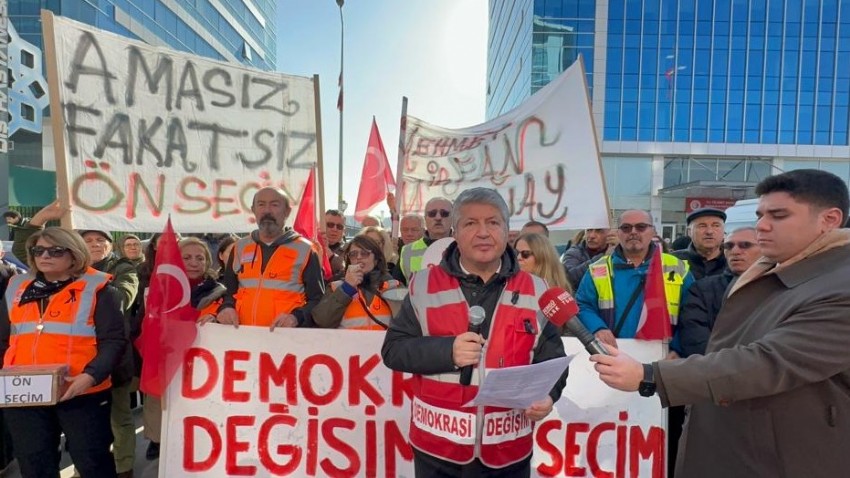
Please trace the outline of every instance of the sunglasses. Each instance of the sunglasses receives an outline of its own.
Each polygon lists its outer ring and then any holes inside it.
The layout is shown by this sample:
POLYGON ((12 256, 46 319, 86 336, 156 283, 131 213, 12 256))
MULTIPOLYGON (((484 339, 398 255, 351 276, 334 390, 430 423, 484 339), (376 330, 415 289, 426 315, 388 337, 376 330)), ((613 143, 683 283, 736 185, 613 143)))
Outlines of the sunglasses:
POLYGON ((365 250, 353 250, 349 252, 346 256, 349 261, 353 259, 364 258, 364 259, 369 257, 372 253, 371 251, 365 250))
POLYGON ((329 228, 334 228, 341 231, 345 229, 345 225, 343 224, 330 223, 326 223, 326 226, 329 228))
POLYGON ((653 226, 651 224, 643 223, 638 223, 636 224, 621 224, 618 228, 622 233, 628 234, 635 230, 639 233, 642 233, 653 226))
POLYGON ((747 250, 755 246, 756 244, 752 242, 747 241, 743 241, 735 242, 730 241, 723 244, 723 248, 728 251, 731 251, 736 246, 743 250, 747 250))
POLYGON ((518 250, 517 252, 519 256, 523 259, 529 259, 529 258, 534 256, 533 252, 529 250, 518 250))
POLYGON ((30 254, 36 258, 41 256, 47 251, 48 256, 52 258, 58 258, 62 257, 66 254, 69 253, 70 249, 63 247, 59 246, 49 247, 38 246, 34 246, 30 248, 30 254))
POLYGON ((447 218, 451 215, 450 211, 443 209, 434 209, 436 210, 431 210, 426 212, 427 216, 430 218, 435 218, 438 214, 443 218, 447 218))

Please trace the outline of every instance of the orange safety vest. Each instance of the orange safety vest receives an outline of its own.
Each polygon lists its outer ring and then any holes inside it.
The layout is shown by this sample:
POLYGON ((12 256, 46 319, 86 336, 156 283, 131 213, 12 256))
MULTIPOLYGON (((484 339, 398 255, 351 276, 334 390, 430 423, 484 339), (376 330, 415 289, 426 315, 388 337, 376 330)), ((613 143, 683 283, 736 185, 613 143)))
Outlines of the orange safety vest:
MULTIPOLYGON (((383 331, 387 329, 378 324, 370 317, 369 313, 377 320, 388 326, 392 317, 392 311, 388 303, 379 294, 375 294, 371 302, 368 307, 369 314, 364 307, 365 303, 362 299, 362 294, 358 291, 344 312, 339 328, 344 329, 359 330, 383 331)), ((379 293, 402 286, 398 280, 390 280, 384 282, 379 289, 379 293)), ((343 281, 335 281, 331 283, 332 290, 336 290, 340 286, 343 281)))
MULTIPOLYGON (((10 279, 5 298, 8 306, 11 329, 8 349, 3 360, 4 367, 16 365, 33 365, 64 364, 68 366, 68 376, 80 375, 97 354, 96 331, 94 321, 97 294, 110 280, 111 276, 89 267, 85 274, 50 296, 43 314, 39 314, 39 305, 36 300, 20 306, 20 297, 35 277, 31 275, 17 275, 10 279)), ((109 389, 112 381, 108 378, 83 392, 87 394, 109 389)))
POLYGON ((234 297, 240 325, 270 326, 278 314, 289 313, 307 303, 303 278, 303 272, 313 251, 311 242, 301 237, 277 246, 264 271, 260 271, 263 263, 262 248, 249 236, 239 240, 235 247, 234 269, 239 281, 239 288, 234 297))
MULTIPOLYGON (((411 445, 428 454, 450 462, 466 464, 478 457, 483 464, 492 468, 502 468, 527 458, 532 452, 534 422, 524 416, 524 410, 493 407, 463 407, 477 395, 482 370, 486 377, 486 369, 529 365, 547 319, 540 313, 537 299, 547 289, 543 279, 520 271, 507 281, 492 318, 482 366, 473 368, 471 385, 465 386, 459 384, 460 372, 413 376, 413 395, 409 436, 411 445)), ((456 336, 468 330, 469 308, 457 279, 440 267, 421 269, 413 278, 410 290, 410 301, 416 312, 424 336, 456 336)))

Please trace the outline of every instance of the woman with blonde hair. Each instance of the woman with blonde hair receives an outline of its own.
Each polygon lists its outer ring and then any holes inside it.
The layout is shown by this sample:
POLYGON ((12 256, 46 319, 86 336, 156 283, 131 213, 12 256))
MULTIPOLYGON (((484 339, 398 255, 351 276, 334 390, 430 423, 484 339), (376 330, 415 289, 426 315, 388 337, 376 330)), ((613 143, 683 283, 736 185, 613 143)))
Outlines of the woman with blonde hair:
POLYGON ((110 376, 118 365, 126 346, 124 321, 115 319, 123 316, 119 293, 110 283, 111 276, 91 267, 92 260, 88 247, 78 233, 57 227, 49 227, 32 234, 25 242, 26 254, 32 272, 11 278, 0 308, 0 350, 4 369, 39 364, 60 364, 66 366, 65 386, 56 405, 32 407, 10 407, 3 410, 22 475, 28 477, 59 476, 60 454, 60 434, 65 433, 69 453, 78 471, 85 477, 116 477, 116 466, 110 450, 113 438, 110 420, 112 397, 110 376))
POLYGON ((516 241, 515 246, 520 269, 544 279, 550 287, 556 287, 563 288, 572 294, 572 289, 567 279, 563 264, 559 261, 555 248, 546 236, 534 233, 527 233, 519 236, 516 241))

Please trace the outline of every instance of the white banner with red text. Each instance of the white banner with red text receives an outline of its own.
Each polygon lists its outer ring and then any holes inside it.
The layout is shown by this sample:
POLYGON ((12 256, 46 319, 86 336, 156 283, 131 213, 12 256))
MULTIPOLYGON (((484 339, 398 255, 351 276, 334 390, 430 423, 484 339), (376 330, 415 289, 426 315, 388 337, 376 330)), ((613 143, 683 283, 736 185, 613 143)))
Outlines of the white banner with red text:
POLYGON ((261 186, 279 186, 298 202, 312 167, 318 162, 314 79, 255 69, 153 46, 60 17, 52 17, 55 54, 45 57, 55 71, 57 81, 50 81, 50 93, 61 110, 53 112, 53 119, 61 128, 55 138, 57 154, 57 180, 62 198, 70 203, 72 227, 80 229, 161 232, 168 214, 179 232, 246 232, 256 227, 250 209, 253 195, 261 186))
POLYGON ((426 202, 435 196, 453 199, 465 190, 474 187, 496 188, 506 201, 509 209, 511 229, 519 230, 527 221, 534 220, 547 224, 550 229, 609 228, 609 211, 582 62, 577 61, 559 76, 512 111, 482 124, 462 129, 449 129, 434 125, 409 115, 404 118, 404 155, 399 160, 399 200, 402 213, 425 213, 426 202))
MULTIPOLYGON (((411 401, 409 375, 391 371, 382 365, 380 351, 384 334, 379 332, 306 329, 280 329, 270 332, 265 328, 204 325, 194 346, 187 354, 181 371, 168 388, 163 419, 163 442, 159 467, 160 476, 220 478, 235 476, 352 477, 413 477, 412 451, 407 441, 411 401)), ((618 476, 657 478, 665 477, 666 421, 659 400, 611 390, 599 380, 578 340, 564 337, 566 353, 579 355, 571 362, 567 386, 553 413, 534 427, 535 446, 531 476, 581 477, 618 476)), ((419 412, 437 432, 468 436, 473 418, 453 415, 432 419, 419 412)), ((662 357, 662 343, 620 339, 621 350, 646 363, 662 357)), ((510 433, 504 422, 487 424, 495 434, 500 425, 510 433)))

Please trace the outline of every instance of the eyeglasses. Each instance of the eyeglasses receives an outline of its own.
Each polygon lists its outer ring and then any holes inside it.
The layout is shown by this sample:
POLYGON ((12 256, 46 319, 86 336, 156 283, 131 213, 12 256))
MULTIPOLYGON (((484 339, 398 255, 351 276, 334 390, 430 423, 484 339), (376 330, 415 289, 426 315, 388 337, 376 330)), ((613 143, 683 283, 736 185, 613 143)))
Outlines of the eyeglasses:
POLYGON ((59 246, 49 247, 38 246, 34 246, 30 248, 30 254, 34 257, 38 257, 42 256, 47 251, 48 256, 52 258, 58 258, 63 256, 68 253, 69 253, 70 249, 63 247, 59 246))
POLYGON ((342 231, 345 229, 345 225, 340 223, 341 224, 333 223, 326 223, 326 226, 329 228, 334 228, 338 230, 342 231))
POLYGON ((372 255, 372 252, 368 250, 353 250, 348 252, 346 256, 349 261, 353 259, 363 258, 365 259, 372 255))
POLYGON ((518 250, 517 252, 519 256, 523 259, 527 259, 534 256, 533 252, 529 250, 518 250))
POLYGON ((443 209, 434 209, 436 210, 431 210, 426 212, 426 215, 430 218, 435 218, 438 214, 443 218, 447 218, 450 216, 451 212, 447 210, 443 209))
POLYGON ((749 249, 755 246, 756 244, 752 242, 746 241, 742 241, 736 242, 730 241, 723 244, 723 248, 728 251, 731 251, 736 246, 743 250, 749 249))
POLYGON ((622 233, 628 234, 635 230, 639 233, 643 233, 649 228, 654 227, 650 224, 644 223, 639 223, 635 224, 621 224, 618 228, 622 233))

